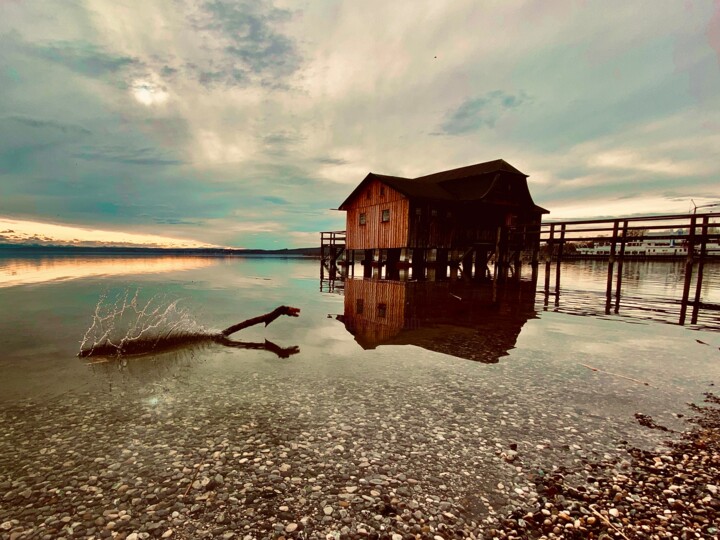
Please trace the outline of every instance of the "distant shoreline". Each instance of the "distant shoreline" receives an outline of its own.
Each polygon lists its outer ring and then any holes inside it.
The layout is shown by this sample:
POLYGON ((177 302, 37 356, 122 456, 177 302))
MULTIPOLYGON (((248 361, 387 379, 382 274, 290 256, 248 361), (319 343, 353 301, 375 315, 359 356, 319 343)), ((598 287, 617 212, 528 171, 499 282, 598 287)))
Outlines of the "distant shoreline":
POLYGON ((69 246, 22 245, 0 244, 0 256, 19 254, 72 255, 120 255, 153 256, 161 255, 170 256, 214 256, 233 257, 264 256, 302 258, 320 258, 320 247, 269 250, 259 249, 205 248, 160 248, 138 247, 103 247, 69 246))

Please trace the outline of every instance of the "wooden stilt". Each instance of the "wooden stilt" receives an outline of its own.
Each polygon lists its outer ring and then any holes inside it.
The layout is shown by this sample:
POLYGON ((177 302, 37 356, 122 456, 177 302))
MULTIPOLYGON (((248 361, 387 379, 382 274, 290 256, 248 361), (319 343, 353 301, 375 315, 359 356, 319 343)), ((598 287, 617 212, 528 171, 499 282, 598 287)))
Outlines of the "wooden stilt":
POLYGON ((388 249, 386 257, 386 275, 387 279, 394 280, 399 280, 400 270, 399 265, 401 257, 401 248, 395 248, 393 249, 388 249))
POLYGON ((684 283, 679 321, 679 325, 684 325, 686 320, 687 308, 691 283, 695 255, 694 254, 696 221, 696 217, 694 215, 691 220, 689 235, 687 245, 687 257, 685 267, 684 283))
POLYGON ((562 223, 561 227, 560 236, 557 255, 556 265, 555 288, 555 293, 556 297, 555 300, 556 306, 559 302, 560 286, 561 271, 561 267, 564 249, 565 236, 566 232, 566 225, 562 223))
POLYGON ((547 240, 548 256, 546 261, 545 274, 545 278, 544 291, 546 298, 546 306, 547 304, 547 298, 549 294, 550 280, 550 272, 553 255, 554 247, 554 241, 555 225, 551 223, 550 229, 548 241, 547 240))
POLYGON ((371 278, 373 274, 373 250, 369 249, 364 250, 363 265, 363 278, 371 278))
POLYGON ((418 248, 412 248, 412 258, 411 265, 412 279, 419 280, 426 280, 426 253, 424 249, 418 248))
POLYGON ((473 258, 475 250, 470 248, 464 255, 462 261, 462 276, 464 281, 469 281, 473 279, 473 258))
POLYGON ((608 264, 607 282, 606 289, 606 305, 605 310, 606 314, 609 314, 612 300, 612 291, 614 268, 616 248, 618 237, 619 225, 619 221, 615 220, 613 223, 613 232, 609 257, 608 264))
POLYGON ((445 280, 447 279, 448 261, 448 249, 437 249, 436 262, 436 266, 435 279, 439 281, 445 280))
POLYGON ((623 270, 623 264, 628 231, 628 222, 626 219, 623 223, 622 236, 620 240, 620 245, 618 257, 618 261, 617 278, 615 292, 615 300, 614 313, 618 313, 619 311, 622 284, 623 270))
POLYGON ((697 322, 702 292, 703 277, 704 271, 704 265, 707 252, 707 238, 709 230, 709 220, 708 216, 704 216, 702 224, 699 256, 696 281, 696 287, 693 305, 693 309, 691 319, 691 324, 696 324, 697 322))

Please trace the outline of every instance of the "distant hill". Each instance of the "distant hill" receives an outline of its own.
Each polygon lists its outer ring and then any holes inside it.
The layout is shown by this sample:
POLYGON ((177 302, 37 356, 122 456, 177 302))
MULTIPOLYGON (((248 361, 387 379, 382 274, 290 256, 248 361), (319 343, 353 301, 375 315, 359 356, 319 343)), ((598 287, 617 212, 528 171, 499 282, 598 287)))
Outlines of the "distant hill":
POLYGON ((114 247, 57 246, 6 244, 0 243, 0 255, 25 254, 31 254, 82 255, 168 255, 223 256, 262 256, 285 257, 320 257, 320 247, 269 250, 257 249, 205 248, 159 248, 137 247, 114 247))

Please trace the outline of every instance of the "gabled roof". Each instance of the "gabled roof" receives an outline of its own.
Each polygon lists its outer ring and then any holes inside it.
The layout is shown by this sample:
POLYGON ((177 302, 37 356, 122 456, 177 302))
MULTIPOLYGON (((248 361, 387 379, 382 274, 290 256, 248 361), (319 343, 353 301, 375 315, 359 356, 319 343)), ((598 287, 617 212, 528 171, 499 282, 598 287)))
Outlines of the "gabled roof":
POLYGON ((529 177, 502 159, 498 159, 490 161, 436 173, 416 178, 419 181, 439 183, 444 181, 483 175, 496 172, 506 172, 521 175, 526 178, 529 177))
MULTIPOLYGON (((473 201, 482 200, 492 189, 493 185, 500 173, 516 175, 526 179, 526 175, 502 159, 495 160, 423 176, 412 179, 407 178, 369 173, 338 208, 343 211, 347 206, 368 183, 377 180, 410 198, 417 198, 450 201, 473 201)), ((539 207, 534 207, 545 214, 549 212, 539 207)))

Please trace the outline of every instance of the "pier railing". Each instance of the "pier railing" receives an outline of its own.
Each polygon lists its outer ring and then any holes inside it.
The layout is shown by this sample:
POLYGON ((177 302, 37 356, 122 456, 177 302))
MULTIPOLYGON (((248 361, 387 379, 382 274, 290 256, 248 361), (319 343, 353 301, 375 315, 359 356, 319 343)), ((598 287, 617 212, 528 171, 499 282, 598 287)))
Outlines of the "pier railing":
POLYGON ((681 258, 685 260, 684 280, 679 324, 685 324, 688 306, 692 306, 691 323, 696 323, 699 309, 720 309, 720 306, 701 303, 704 263, 711 258, 720 257, 720 213, 693 213, 678 215, 640 216, 624 218, 566 221, 542 223, 540 232, 541 254, 545 261, 545 295, 559 294, 560 284, 561 262, 569 258, 588 257, 607 259, 606 312, 610 312, 614 300, 614 311, 618 313, 621 296, 623 263, 627 258, 681 258), (555 292, 550 292, 551 266, 555 262, 555 292), (695 289, 694 296, 690 297, 694 274, 695 289))
POLYGON ((339 263, 345 251, 346 245, 346 231, 326 231, 321 233, 321 290, 325 290, 328 292, 334 292, 343 286, 343 278, 341 265, 339 263))

